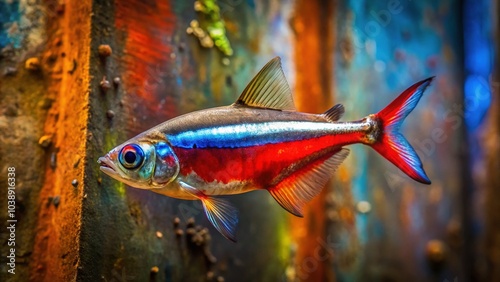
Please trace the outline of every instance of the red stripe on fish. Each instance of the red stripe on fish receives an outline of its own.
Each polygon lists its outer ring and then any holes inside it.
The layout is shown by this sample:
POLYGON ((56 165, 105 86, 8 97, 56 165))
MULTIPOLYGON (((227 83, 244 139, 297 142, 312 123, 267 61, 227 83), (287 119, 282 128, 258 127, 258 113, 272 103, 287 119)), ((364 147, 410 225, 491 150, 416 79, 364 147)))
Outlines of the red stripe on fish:
POLYGON ((173 148, 180 162, 180 174, 186 176, 193 172, 197 174, 201 179, 208 183, 215 181, 221 182, 226 184, 233 181, 253 181, 253 184, 261 188, 265 187, 286 168, 324 149, 337 145, 341 146, 355 141, 360 138, 360 134, 354 134, 350 135, 329 135, 314 139, 301 140, 297 141, 238 148, 194 148, 190 149, 180 148, 173 148))

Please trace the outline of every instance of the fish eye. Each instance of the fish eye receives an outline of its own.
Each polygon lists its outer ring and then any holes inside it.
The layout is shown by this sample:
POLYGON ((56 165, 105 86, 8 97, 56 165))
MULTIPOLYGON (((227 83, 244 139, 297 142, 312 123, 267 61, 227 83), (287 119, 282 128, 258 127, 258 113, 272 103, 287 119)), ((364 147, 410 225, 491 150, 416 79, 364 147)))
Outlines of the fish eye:
POLYGON ((119 161, 121 165, 128 169, 135 169, 139 167, 143 162, 144 158, 144 153, 141 147, 135 144, 131 144, 124 146, 121 150, 119 154, 119 161))

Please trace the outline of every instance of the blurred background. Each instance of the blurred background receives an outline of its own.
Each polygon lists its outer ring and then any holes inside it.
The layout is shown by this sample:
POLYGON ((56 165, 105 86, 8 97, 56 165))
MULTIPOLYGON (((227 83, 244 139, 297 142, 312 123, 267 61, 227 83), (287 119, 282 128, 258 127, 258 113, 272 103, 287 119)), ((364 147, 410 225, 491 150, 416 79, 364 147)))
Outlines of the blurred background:
POLYGON ((500 281, 500 157, 499 72, 498 66, 499 6, 496 0, 431 1, 391 0, 375 1, 339 0, 201 0, 197 1, 151 0, 104 1, 96 0, 0 0, 0 211, 0 221, 7 226, 7 167, 16 168, 16 248, 15 274, 8 273, 9 233, 3 226, 1 233, 0 281, 406 281, 500 281), (345 120, 357 119, 380 110, 411 84, 430 76, 437 77, 401 129, 418 152, 432 182, 430 186, 418 184, 367 147, 358 144, 321 194, 308 206, 303 219, 291 216, 263 191, 230 197, 240 214, 237 244, 227 241, 211 227, 198 204, 130 188, 100 173, 96 159, 118 144, 155 125, 180 114, 234 102, 249 81, 267 61, 280 55, 298 110, 319 114, 337 103, 345 104, 345 120))

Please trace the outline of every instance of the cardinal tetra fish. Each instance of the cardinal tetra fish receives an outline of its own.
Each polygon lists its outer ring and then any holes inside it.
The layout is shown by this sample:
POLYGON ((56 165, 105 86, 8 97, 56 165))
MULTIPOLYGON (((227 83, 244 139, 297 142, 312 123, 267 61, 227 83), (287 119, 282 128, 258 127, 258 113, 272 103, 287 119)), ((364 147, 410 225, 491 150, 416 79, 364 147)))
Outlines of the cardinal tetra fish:
POLYGON ((336 169, 350 153, 346 146, 356 143, 367 144, 417 182, 430 184, 419 157, 405 138, 398 131, 402 122, 414 108, 433 78, 429 78, 412 85, 380 112, 369 115, 359 120, 344 122, 339 121, 344 112, 344 106, 337 104, 323 114, 302 113, 295 110, 291 92, 284 75, 279 58, 274 58, 253 78, 235 103, 231 105, 193 112, 174 118, 146 131, 116 147, 98 160, 101 170, 108 175, 133 187, 148 190, 171 197, 186 200, 200 200, 208 219, 221 234, 232 241, 236 239, 235 233, 238 220, 237 210, 225 200, 216 196, 237 194, 264 189, 285 209, 295 215, 301 217, 304 205, 321 191, 336 169))

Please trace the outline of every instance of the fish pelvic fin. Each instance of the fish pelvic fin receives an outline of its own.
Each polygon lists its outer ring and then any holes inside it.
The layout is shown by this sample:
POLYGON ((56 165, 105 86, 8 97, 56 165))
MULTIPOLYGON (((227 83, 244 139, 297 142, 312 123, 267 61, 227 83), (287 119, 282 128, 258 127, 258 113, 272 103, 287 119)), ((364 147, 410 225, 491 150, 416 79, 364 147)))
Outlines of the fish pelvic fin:
POLYGON ((275 200, 285 209, 289 212, 299 217, 303 217, 303 209, 304 205, 316 196, 323 188, 331 177, 333 173, 349 154, 349 149, 341 148, 334 154, 325 160, 318 160, 311 165, 300 168, 291 174, 276 185, 268 190, 275 200))
POLYGON ((405 119, 417 105, 425 90, 430 84, 434 77, 430 77, 415 84, 408 88, 386 107, 378 113, 374 115, 381 129, 380 134, 375 142, 371 144, 372 148, 391 162, 411 178, 423 184, 430 184, 431 182, 424 170, 421 160, 413 148, 405 138, 399 131, 401 125, 405 119))
POLYGON ((197 198, 201 201, 206 215, 208 219, 217 230, 226 238, 236 243, 236 229, 238 222, 238 210, 234 207, 227 201, 223 199, 211 197, 206 195, 201 191, 194 187, 184 182, 180 181, 179 180, 179 184, 183 190, 189 193, 197 198))
POLYGON ((235 103, 235 105, 240 105, 261 108, 295 111, 295 106, 293 100, 292 94, 282 69, 281 65, 281 61, 279 57, 276 57, 268 62, 250 82, 235 103))

